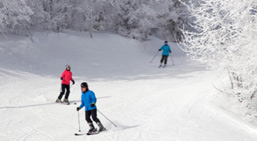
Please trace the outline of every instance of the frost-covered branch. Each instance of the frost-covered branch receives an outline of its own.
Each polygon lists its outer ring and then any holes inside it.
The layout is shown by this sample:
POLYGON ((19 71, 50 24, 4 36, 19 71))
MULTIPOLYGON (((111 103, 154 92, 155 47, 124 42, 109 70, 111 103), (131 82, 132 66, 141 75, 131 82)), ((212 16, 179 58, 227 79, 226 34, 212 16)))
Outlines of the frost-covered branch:
POLYGON ((230 82, 233 93, 236 95, 241 102, 251 102, 251 97, 256 93, 257 87, 257 58, 256 60, 257 52, 257 46, 256 48, 257 40, 257 23, 256 0, 209 0, 207 1, 203 1, 196 6, 195 4, 191 3, 193 5, 187 5, 195 21, 191 23, 193 30, 187 30, 183 31, 183 42, 187 54, 191 59, 199 61, 205 64, 210 68, 221 70, 227 70, 229 73, 230 82))

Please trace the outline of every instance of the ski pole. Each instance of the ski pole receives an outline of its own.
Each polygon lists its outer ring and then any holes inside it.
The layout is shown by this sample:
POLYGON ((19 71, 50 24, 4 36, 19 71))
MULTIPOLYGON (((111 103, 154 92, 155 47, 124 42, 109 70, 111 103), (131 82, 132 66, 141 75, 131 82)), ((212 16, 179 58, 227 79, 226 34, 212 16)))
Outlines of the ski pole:
POLYGON ((157 55, 158 55, 159 51, 158 51, 150 62, 151 64, 157 55))
POLYGON ((175 65, 174 62, 172 55, 173 54, 170 54, 172 61, 173 67, 175 65))
POLYGON ((79 119, 80 115, 78 110, 78 122, 79 128, 79 132, 81 132, 80 125, 80 117, 79 119))
POLYGON ((100 114, 102 115, 111 123, 116 127, 118 126, 116 125, 109 119, 101 112, 99 111, 101 110, 97 109, 100 114))

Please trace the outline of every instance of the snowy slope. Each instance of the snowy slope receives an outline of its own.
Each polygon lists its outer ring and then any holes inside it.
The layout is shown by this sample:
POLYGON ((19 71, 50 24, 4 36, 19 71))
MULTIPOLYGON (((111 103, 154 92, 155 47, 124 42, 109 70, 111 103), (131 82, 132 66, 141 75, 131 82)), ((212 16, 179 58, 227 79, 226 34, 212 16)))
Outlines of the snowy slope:
MULTIPOLYGON (((176 65, 172 67, 170 59, 167 69, 158 68, 160 52, 152 64, 149 63, 164 41, 153 38, 149 41, 142 42, 107 33, 95 33, 94 39, 90 39, 87 33, 69 32, 65 33, 34 33, 33 42, 27 38, 16 36, 8 36, 0 40, 0 96, 0 141, 59 141, 102 140, 119 141, 124 140, 171 141, 254 141, 257 137, 256 131, 218 109, 211 102, 216 97, 212 82, 217 76, 216 72, 207 71, 199 64, 187 62, 175 44, 171 44, 173 52, 173 58, 176 65), (109 131, 95 136, 83 136, 77 137, 73 134, 78 131, 78 120, 76 108, 80 103, 80 88, 79 83, 87 81, 91 90, 95 92, 98 99, 97 105, 99 110, 119 126, 115 127, 98 112, 99 118, 109 131), (60 83, 59 78, 66 64, 70 63, 76 84, 71 89, 70 101, 78 103, 76 105, 63 105, 54 103, 59 93, 60 83)), ((80 110, 80 117, 82 132, 88 131, 88 126, 84 119, 84 111, 80 110)))

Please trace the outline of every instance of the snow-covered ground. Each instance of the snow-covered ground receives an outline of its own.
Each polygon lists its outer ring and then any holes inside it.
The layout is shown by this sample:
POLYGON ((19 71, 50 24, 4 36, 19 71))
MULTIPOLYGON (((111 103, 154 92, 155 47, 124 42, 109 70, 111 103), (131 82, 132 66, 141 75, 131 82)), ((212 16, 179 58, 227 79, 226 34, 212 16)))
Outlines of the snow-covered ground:
MULTIPOLYGON (((171 66, 171 58, 169 58, 169 64, 167 68, 158 68, 160 52, 153 63, 149 63, 163 42, 155 38, 148 41, 142 42, 107 33, 95 33, 93 39, 89 38, 88 33, 69 32, 65 33, 34 33, 33 42, 28 38, 17 36, 11 36, 1 37, 0 48, 0 141, 78 141, 87 140, 132 141, 136 140, 155 141, 251 141, 257 140, 257 133, 255 129, 241 122, 219 108, 215 101, 217 91, 213 87, 213 82, 217 77, 218 73, 211 71, 206 71, 200 64, 187 62, 175 44, 171 44, 175 66, 171 66), (78 130, 78 115, 76 108, 80 103, 80 83, 84 81, 88 82, 90 89, 94 91, 98 99, 97 106, 99 110, 115 123, 119 127, 115 127, 98 112, 98 117, 109 131, 93 136, 73 136, 78 130), (76 83, 71 89, 70 100, 72 104, 68 106, 54 103, 59 93, 61 82, 59 78, 64 69, 66 64, 70 64, 76 83)), ((82 132, 86 132, 89 128, 84 119, 84 110, 79 111, 82 132)))

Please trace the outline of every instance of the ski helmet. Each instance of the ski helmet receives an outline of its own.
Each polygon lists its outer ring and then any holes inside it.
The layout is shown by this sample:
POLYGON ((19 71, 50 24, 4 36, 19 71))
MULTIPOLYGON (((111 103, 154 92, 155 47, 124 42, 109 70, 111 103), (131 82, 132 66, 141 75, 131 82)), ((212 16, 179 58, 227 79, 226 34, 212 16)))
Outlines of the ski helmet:
POLYGON ((70 65, 66 65, 66 68, 71 68, 70 65))
POLYGON ((71 69, 70 65, 66 65, 66 70, 68 71, 72 70, 71 69), (69 69, 68 70, 68 68, 69 68, 69 69))
POLYGON ((86 82, 82 82, 81 84, 81 88, 88 88, 88 84, 86 82))
POLYGON ((168 44, 168 41, 163 42, 166 44, 168 44))

